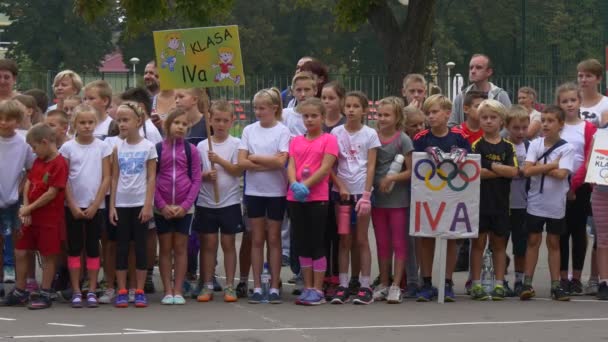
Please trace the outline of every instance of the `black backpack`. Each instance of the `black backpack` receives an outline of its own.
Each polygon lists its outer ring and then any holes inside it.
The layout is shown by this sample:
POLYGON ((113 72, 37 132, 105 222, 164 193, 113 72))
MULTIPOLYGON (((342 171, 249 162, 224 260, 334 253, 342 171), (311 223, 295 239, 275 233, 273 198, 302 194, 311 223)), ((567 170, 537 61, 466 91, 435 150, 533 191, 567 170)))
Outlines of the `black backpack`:
MULTIPOLYGON (((188 176, 192 181, 192 156, 191 145, 188 141, 184 141, 184 148, 187 160, 188 167, 187 172, 188 172, 188 176)), ((160 142, 155 145, 157 153, 158 162, 157 163, 157 175, 159 171, 162 153, 162 142, 160 142)))

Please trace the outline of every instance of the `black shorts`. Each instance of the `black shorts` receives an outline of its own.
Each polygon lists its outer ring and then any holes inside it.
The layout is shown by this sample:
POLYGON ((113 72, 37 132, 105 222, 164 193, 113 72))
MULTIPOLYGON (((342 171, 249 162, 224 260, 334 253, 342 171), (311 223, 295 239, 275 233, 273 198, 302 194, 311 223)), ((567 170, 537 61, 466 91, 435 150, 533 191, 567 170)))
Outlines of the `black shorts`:
POLYGON ((526 209, 510 209, 510 216, 512 248, 513 254, 515 256, 524 257, 526 253, 527 247, 527 240, 528 234, 526 224, 526 215, 527 217, 526 209))
POLYGON ((246 202, 248 216, 250 219, 267 217, 269 219, 275 221, 283 221, 287 205, 286 197, 270 197, 252 196, 246 195, 246 202))
POLYGON ((234 205, 222 208, 208 208, 196 206, 194 222, 193 223, 193 230, 202 234, 217 234, 219 230, 223 234, 232 235, 243 232, 245 228, 242 218, 241 207, 240 203, 234 205))
POLYGON ((489 215, 479 214, 479 233, 492 233, 500 237, 507 237, 510 232, 510 222, 508 212, 503 214, 497 214, 489 215))
POLYGON ((167 233, 180 233, 186 235, 190 235, 190 229, 192 222, 192 214, 188 214, 183 217, 184 218, 167 220, 164 216, 154 213, 154 219, 157 232, 159 235, 167 233))
POLYGON ((546 229, 547 233, 557 235, 562 235, 566 230, 566 224, 565 217, 560 219, 555 219, 536 216, 531 214, 527 213, 526 218, 526 228, 529 233, 543 233, 543 228, 546 224, 546 229))
POLYGON ((111 224, 110 218, 109 216, 110 200, 110 196, 106 196, 105 202, 106 204, 106 208, 102 210, 103 221, 102 226, 101 233, 102 235, 105 230, 108 241, 113 241, 113 242, 117 241, 117 228, 116 226, 111 224))

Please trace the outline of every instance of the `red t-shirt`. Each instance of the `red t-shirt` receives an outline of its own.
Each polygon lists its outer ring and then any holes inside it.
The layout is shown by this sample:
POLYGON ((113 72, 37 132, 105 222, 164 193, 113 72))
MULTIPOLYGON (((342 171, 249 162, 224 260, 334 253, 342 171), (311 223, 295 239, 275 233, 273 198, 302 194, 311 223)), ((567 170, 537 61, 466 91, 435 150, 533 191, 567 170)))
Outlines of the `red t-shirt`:
POLYGON ((30 205, 48 191, 51 186, 59 189, 56 197, 43 207, 36 209, 31 213, 33 226, 40 223, 47 223, 62 222, 64 215, 65 188, 68 176, 68 165, 65 159, 60 155, 51 160, 46 162, 39 158, 35 160, 31 169, 27 177, 30 184, 29 191, 27 195, 30 205))
POLYGON ((461 125, 453 127, 452 131, 456 133, 459 133, 467 139, 467 140, 471 145, 476 141, 482 137, 484 132, 481 128, 479 130, 475 131, 470 130, 464 121, 461 125))

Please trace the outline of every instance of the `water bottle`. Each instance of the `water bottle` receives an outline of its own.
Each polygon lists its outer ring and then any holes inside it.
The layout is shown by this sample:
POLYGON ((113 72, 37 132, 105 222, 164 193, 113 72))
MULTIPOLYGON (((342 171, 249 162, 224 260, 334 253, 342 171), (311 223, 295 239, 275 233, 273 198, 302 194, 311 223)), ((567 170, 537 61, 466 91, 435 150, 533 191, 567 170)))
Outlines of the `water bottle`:
MULTIPOLYGON (((397 154, 391 164, 387 173, 387 176, 399 173, 402 169, 402 167, 404 160, 404 156, 400 154, 397 154)), ((391 182, 388 189, 390 193, 391 192, 394 186, 395 182, 391 182)))
POLYGON ((304 165, 301 175, 301 180, 303 181, 307 179, 311 176, 311 171, 309 165, 304 165))
POLYGON ((269 303, 270 279, 271 278, 269 270, 268 263, 264 263, 263 270, 263 271, 261 275, 262 297, 263 295, 262 303, 269 303))
POLYGON ((493 266, 492 253, 490 249, 486 249, 483 258, 482 270, 481 279, 481 284, 484 289, 487 293, 491 293, 494 287, 494 270, 493 266))

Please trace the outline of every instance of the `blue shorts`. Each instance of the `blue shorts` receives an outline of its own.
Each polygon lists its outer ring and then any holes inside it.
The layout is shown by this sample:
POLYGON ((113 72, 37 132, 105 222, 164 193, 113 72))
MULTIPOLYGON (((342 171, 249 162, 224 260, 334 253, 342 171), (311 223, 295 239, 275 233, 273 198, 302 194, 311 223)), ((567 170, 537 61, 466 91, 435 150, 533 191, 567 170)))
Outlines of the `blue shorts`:
POLYGON ((192 222, 192 214, 187 214, 183 217, 178 219, 174 219, 168 220, 164 218, 164 216, 154 213, 154 220, 156 229, 158 236, 167 233, 178 233, 186 235, 190 235, 190 229, 192 222))
POLYGON ((11 205, 6 208, 0 208, 0 232, 3 236, 7 236, 20 227, 21 224, 19 218, 18 214, 20 206, 18 202, 12 205, 11 205))
POLYGON ((221 231, 221 234, 232 235, 243 232, 245 229, 242 218, 241 206, 240 203, 226 207, 220 208, 209 208, 196 206, 195 217, 193 224, 193 230, 201 234, 216 234, 221 231))
POLYGON ((248 216, 250 219, 267 217, 269 219, 275 221, 283 221, 287 205, 286 197, 270 197, 252 196, 246 195, 245 200, 248 216))

